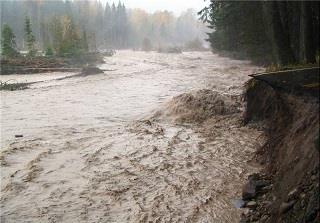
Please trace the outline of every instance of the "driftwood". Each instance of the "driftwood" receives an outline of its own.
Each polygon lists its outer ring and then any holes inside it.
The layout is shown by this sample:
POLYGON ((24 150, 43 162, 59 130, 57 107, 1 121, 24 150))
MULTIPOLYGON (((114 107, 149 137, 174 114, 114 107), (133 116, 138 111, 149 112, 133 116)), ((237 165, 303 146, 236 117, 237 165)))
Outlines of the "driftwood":
POLYGON ((28 84, 29 85, 33 83, 8 83, 8 82, 13 80, 9 80, 4 82, 0 81, 0 90, 14 91, 15 90, 23 90, 28 88, 28 84))
MULTIPOLYGON (((1 75, 16 74, 27 74, 31 73, 52 72, 80 72, 82 67, 89 65, 94 65, 98 63, 103 63, 103 55, 99 53, 90 53, 75 57, 34 57, 36 58, 21 57, 6 59, 1 59, 0 64, 1 68, 0 73, 1 75)), ((113 56, 114 52, 111 52, 113 56)))
POLYGON ((84 67, 86 68, 82 68, 81 74, 85 75, 89 75, 103 73, 103 70, 100 69, 96 67, 84 67))
POLYGON ((2 69, 2 71, 0 72, 2 75, 11 74, 27 74, 34 73, 51 72, 77 72, 81 71, 81 68, 62 68, 54 67, 40 68, 36 67, 28 68, 21 68, 11 67, 8 69, 2 69))
POLYGON ((62 68, 52 67, 49 67, 45 68, 24 68, 20 70, 27 71, 33 70, 48 71, 67 71, 76 72, 81 70, 81 68, 62 68))

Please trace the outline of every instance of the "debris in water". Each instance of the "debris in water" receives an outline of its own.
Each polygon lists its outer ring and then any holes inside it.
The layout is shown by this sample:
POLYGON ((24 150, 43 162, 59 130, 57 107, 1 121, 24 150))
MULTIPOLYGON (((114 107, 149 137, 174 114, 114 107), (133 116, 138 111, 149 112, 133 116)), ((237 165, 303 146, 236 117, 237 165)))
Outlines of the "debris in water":
POLYGON ((96 67, 85 67, 84 69, 83 67, 81 74, 86 75, 99 74, 104 72, 100 69, 96 67))

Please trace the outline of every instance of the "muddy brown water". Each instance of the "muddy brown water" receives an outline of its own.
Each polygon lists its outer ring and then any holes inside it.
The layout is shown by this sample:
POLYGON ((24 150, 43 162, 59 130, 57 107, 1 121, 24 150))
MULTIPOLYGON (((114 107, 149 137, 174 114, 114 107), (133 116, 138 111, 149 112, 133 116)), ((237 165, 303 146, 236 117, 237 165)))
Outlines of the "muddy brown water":
POLYGON ((106 58, 101 68, 111 70, 99 75, 62 79, 60 77, 74 75, 69 73, 38 74, 1 77, 2 81, 12 79, 22 82, 43 81, 32 85, 28 90, 1 93, 1 222, 199 222, 238 222, 241 211, 233 207, 233 200, 240 196, 241 185, 248 174, 252 173, 257 168, 247 163, 259 142, 259 131, 237 124, 237 117, 212 119, 205 124, 208 128, 194 124, 178 124, 166 117, 156 120, 148 120, 153 114, 162 109, 175 96, 188 92, 203 89, 211 89, 223 95, 235 96, 241 94, 243 84, 248 78, 248 74, 263 70, 245 61, 230 60, 208 52, 192 52, 180 54, 167 54, 120 51, 114 57, 106 58), (15 135, 24 135, 16 139, 15 135))

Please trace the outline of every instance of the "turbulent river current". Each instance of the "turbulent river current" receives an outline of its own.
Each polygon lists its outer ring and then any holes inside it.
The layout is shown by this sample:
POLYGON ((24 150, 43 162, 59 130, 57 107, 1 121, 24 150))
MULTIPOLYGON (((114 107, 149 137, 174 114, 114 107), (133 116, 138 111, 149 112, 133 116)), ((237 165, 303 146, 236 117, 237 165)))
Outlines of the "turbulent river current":
POLYGON ((189 222, 216 223, 239 222, 241 210, 234 208, 233 200, 240 197, 242 185, 247 176, 258 168, 249 162, 256 148, 259 144, 261 132, 241 124, 242 103, 239 99, 243 89, 243 85, 248 79, 247 75, 262 70, 248 62, 228 59, 208 52, 191 52, 180 54, 163 54, 152 52, 119 51, 115 56, 105 58, 105 63, 99 66, 106 71, 102 74, 72 77, 72 73, 61 73, 0 76, 1 81, 12 80, 23 82, 39 81, 31 85, 29 89, 18 91, 1 91, 1 222, 119 222, 189 222))

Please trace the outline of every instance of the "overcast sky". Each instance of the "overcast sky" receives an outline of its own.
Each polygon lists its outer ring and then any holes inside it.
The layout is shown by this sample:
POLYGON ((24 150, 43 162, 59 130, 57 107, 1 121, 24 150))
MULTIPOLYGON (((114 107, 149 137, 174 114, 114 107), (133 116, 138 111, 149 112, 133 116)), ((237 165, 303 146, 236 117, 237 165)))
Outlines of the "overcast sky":
MULTIPOLYGON (((181 12, 186 10, 187 9, 192 8, 196 10, 197 11, 201 10, 207 3, 203 1, 205 0, 121 0, 126 6, 128 8, 139 8, 144 9, 149 12, 153 12, 159 10, 166 10, 174 12, 176 15, 180 15, 181 12)), ((102 0, 102 2, 107 2, 107 1, 112 4, 112 2, 118 3, 118 0, 102 0)))

